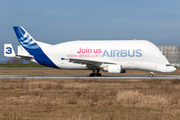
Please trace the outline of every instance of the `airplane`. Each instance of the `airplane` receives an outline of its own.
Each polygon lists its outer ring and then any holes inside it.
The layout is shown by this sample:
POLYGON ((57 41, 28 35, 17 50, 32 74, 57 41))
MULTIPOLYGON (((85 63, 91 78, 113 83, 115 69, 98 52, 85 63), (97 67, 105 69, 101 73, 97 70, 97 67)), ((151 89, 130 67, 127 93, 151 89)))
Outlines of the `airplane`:
POLYGON ((4 56, 9 57, 15 57, 26 60, 46 66, 59 69, 80 70, 92 70, 92 73, 89 74, 89 76, 101 76, 100 70, 106 71, 110 73, 118 73, 116 74, 124 73, 128 70, 139 70, 150 71, 149 76, 153 76, 154 72, 158 72, 167 73, 173 72, 177 69, 171 65, 163 54, 158 47, 149 41, 145 40, 83 40, 71 41, 53 45, 37 41, 21 26, 13 26, 14 30, 18 40, 20 44, 18 47, 17 54, 15 54, 14 50, 11 44, 4 44, 4 56))

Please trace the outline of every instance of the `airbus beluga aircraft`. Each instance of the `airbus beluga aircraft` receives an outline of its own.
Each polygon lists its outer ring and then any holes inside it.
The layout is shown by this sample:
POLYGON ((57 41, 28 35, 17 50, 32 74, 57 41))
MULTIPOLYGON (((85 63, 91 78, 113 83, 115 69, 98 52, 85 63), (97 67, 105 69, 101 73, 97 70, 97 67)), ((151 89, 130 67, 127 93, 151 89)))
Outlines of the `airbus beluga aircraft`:
POLYGON ((79 70, 90 70, 94 71, 88 75, 91 76, 101 76, 100 70, 106 71, 110 73, 124 73, 128 70, 140 70, 151 71, 150 76, 153 76, 153 72, 157 72, 168 73, 172 72, 176 70, 176 68, 170 65, 168 61, 161 51, 152 43, 146 40, 103 40, 97 41, 99 40, 79 41, 72 41, 53 45, 37 41, 21 26, 13 26, 14 30, 18 40, 20 44, 18 47, 18 52, 16 55, 11 44, 4 44, 4 55, 8 57, 15 57, 27 60, 46 66, 60 69, 79 70))

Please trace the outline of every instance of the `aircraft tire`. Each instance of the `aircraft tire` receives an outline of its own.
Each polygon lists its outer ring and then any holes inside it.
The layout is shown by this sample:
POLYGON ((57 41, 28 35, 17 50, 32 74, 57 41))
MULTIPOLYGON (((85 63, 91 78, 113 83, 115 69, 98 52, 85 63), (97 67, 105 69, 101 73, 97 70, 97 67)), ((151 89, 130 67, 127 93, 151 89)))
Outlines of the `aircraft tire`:
POLYGON ((149 74, 149 77, 153 77, 153 74, 149 74))
POLYGON ((89 74, 90 78, 91 77, 97 76, 93 73, 89 74))
POLYGON ((101 76, 101 73, 96 73, 96 76, 101 76))

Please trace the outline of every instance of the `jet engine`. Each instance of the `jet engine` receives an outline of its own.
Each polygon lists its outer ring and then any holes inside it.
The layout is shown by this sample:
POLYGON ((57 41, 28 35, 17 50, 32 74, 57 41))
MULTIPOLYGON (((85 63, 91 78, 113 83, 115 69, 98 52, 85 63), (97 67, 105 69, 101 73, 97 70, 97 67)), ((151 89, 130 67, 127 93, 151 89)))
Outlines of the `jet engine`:
POLYGON ((103 70, 108 72, 111 73, 121 73, 121 66, 119 65, 108 65, 108 67, 103 68, 103 70))

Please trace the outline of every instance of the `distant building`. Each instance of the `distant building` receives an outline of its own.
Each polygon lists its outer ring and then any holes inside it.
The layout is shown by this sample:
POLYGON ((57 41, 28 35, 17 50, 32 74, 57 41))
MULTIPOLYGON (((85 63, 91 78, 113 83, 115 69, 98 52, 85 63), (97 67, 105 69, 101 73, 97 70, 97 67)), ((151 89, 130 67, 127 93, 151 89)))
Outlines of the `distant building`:
POLYGON ((174 66, 176 66, 180 67, 180 46, 158 46, 159 48, 166 57, 170 63, 174 66))

